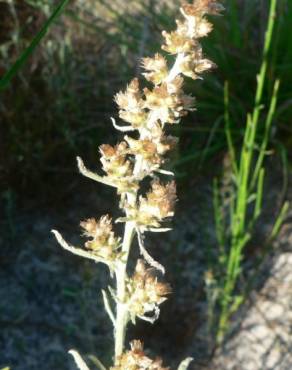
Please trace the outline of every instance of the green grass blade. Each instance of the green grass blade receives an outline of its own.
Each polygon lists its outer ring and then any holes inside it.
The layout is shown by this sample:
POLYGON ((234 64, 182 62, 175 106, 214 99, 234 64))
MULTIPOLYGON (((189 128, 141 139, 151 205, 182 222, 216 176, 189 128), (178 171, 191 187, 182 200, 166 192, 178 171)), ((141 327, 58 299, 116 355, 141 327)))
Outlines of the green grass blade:
POLYGON ((206 158, 206 157, 210 148, 215 135, 217 132, 223 118, 222 116, 219 116, 214 123, 209 136, 201 157, 199 161, 198 162, 198 167, 200 170, 205 162, 206 158))
POLYGON ((70 0, 62 0, 52 14, 44 24, 41 29, 33 39, 30 44, 23 52, 9 70, 3 76, 0 81, 0 91, 6 88, 12 79, 17 73, 30 56, 46 34, 54 22, 63 11, 69 1, 70 0))
POLYGON ((268 24, 265 36, 264 48, 263 55, 263 59, 259 74, 257 77, 257 88, 254 108, 252 116, 252 122, 255 127, 254 131, 256 131, 259 118, 261 109, 261 104, 266 77, 268 64, 268 55, 270 51, 271 47, 272 39, 275 23, 276 18, 276 14, 277 0, 271 0, 270 5, 270 9, 269 13, 268 24))
POLYGON ((270 237, 270 241, 274 239, 278 234, 288 212, 290 204, 287 200, 283 205, 277 218, 272 230, 270 237))
POLYGON ((264 180, 265 172, 264 168, 261 168, 260 172, 259 172, 257 188, 256 195, 256 199, 254 211, 254 216, 252 222, 254 223, 260 215, 262 207, 263 195, 264 180))
POLYGON ((265 127, 264 136, 261 144, 259 156, 257 160, 256 166, 254 171, 253 176, 251 183, 251 191, 254 186, 256 182, 261 168, 263 163, 264 158, 266 154, 266 149, 268 144, 271 125, 274 117, 277 103, 280 82, 281 81, 277 80, 274 85, 273 92, 269 109, 265 124, 265 127))
POLYGON ((230 126, 231 126, 229 110, 229 86, 227 80, 224 84, 224 112, 225 128, 225 132, 227 140, 227 143, 231 161, 232 166, 234 174, 237 179, 238 176, 238 171, 236 159, 236 155, 232 137, 231 130, 230 126))
POLYGON ((221 210, 220 203, 220 199, 218 181, 219 180, 215 179, 213 185, 213 204, 215 216, 215 227, 217 239, 219 244, 220 259, 223 263, 224 262, 226 257, 225 248, 225 229, 221 210))

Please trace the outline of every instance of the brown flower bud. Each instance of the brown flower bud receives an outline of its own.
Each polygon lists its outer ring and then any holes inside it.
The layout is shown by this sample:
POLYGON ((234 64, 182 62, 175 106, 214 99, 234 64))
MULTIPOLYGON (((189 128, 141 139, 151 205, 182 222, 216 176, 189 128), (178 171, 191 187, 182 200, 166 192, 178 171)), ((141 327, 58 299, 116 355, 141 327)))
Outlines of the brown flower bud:
POLYGON ((145 107, 152 110, 158 109, 166 107, 169 108, 174 109, 176 108, 178 103, 177 98, 175 94, 169 93, 167 84, 162 84, 162 85, 154 87, 153 90, 146 89, 144 90, 146 98, 145 107))
POLYGON ((121 110, 119 112, 119 117, 126 122, 130 123, 133 128, 137 129, 144 126, 147 121, 148 115, 148 113, 143 110, 135 111, 137 112, 121 110))
POLYGON ((178 20, 176 23, 177 23, 177 31, 179 34, 183 34, 193 39, 198 39, 205 36, 212 31, 213 27, 211 23, 208 20, 197 15, 193 15, 190 13, 188 13, 186 8, 182 7, 181 9, 181 13, 182 13, 184 17, 183 21, 178 20))
POLYGON ((134 78, 127 87, 126 91, 124 92, 120 92, 115 95, 115 100, 119 107, 124 110, 131 110, 135 108, 140 108, 142 101, 141 102, 142 98, 139 88, 139 82, 137 78, 134 78))
POLYGON ((180 95, 182 93, 182 89, 184 80, 181 76, 176 76, 172 81, 168 82, 167 86, 168 88, 168 92, 171 94, 176 94, 180 95))
POLYGON ((116 102, 120 108, 119 115, 123 120, 132 124, 135 129, 143 125, 147 119, 147 113, 143 108, 144 102, 142 98, 142 95, 139 89, 139 82, 137 78, 134 78, 128 86, 125 92, 119 92, 115 97, 116 102))
POLYGON ((111 367, 110 370, 169 370, 169 368, 162 367, 162 360, 157 357, 154 361, 145 355, 143 346, 142 342, 138 340, 133 340, 130 344, 131 350, 125 352, 120 356, 117 359, 114 367, 111 367))
POLYGON ((91 218, 81 222, 80 225, 84 231, 84 235, 91 239, 85 243, 85 247, 93 252, 98 256, 108 261, 116 258, 117 254, 117 249, 120 243, 120 239, 115 236, 112 230, 112 222, 109 216, 106 215, 101 217, 99 221, 93 218, 91 218))
POLYGON ((165 31, 162 32, 162 35, 165 39, 165 43, 162 47, 162 49, 170 53, 171 54, 175 54, 191 52, 196 46, 196 41, 186 34, 178 31, 178 30, 169 33, 165 31))
POLYGON ((163 56, 157 53, 158 54, 155 54, 154 58, 144 58, 142 62, 142 65, 145 70, 150 71, 148 72, 143 74, 147 80, 152 82, 152 83, 156 85, 161 83, 167 77, 168 73, 167 61, 166 60, 163 56))
POLYGON ((173 215, 175 200, 176 202, 176 186, 174 181, 170 182, 165 185, 160 184, 159 181, 152 181, 152 190, 147 193, 147 203, 146 207, 150 207, 156 214, 159 219, 170 217, 173 215))
POLYGON ((199 74, 200 74, 208 70, 216 67, 216 66, 213 62, 208 59, 202 59, 198 61, 195 67, 195 72, 199 74))
POLYGON ((165 218, 172 217, 174 212, 174 206, 176 199, 176 189, 175 182, 173 181, 165 185, 162 185, 156 180, 152 182, 152 187, 151 191, 147 193, 146 198, 140 197, 140 201, 138 209, 129 210, 130 214, 132 210, 132 217, 136 222, 138 226, 143 227, 155 228, 160 227, 161 223, 165 218))
POLYGON ((167 84, 161 84, 161 85, 154 87, 152 91, 146 88, 144 90, 145 96, 146 98, 145 107, 152 111, 157 119, 163 124, 168 123, 173 123, 177 122, 179 117, 180 117, 180 113, 183 109, 181 101, 178 93, 169 92, 167 84))
POLYGON ((155 144, 149 139, 144 139, 136 140, 128 136, 125 136, 125 139, 129 145, 129 153, 135 155, 142 155, 145 160, 153 160, 153 162, 159 161, 159 157, 157 152, 157 148, 155 144))
POLYGON ((137 140, 127 136, 125 138, 129 145, 129 153, 135 155, 141 155, 145 161, 144 165, 145 169, 151 170, 156 165, 160 165, 165 162, 163 156, 169 151, 175 147, 177 143, 177 138, 170 136, 165 136, 162 131, 163 130, 159 131, 154 129, 152 138, 149 138, 137 140))
POLYGON ((196 29, 196 37, 199 38, 207 36, 213 29, 213 26, 207 19, 203 18, 198 23, 196 29))
POLYGON ((200 46, 190 54, 186 55, 183 61, 180 66, 180 69, 183 74, 193 79, 195 79, 200 78, 200 74, 216 66, 215 65, 215 64, 209 60, 204 58, 202 54, 202 50, 200 46))
POLYGON ((198 16, 196 17, 202 16, 205 14, 210 14, 217 15, 221 13, 224 9, 224 7, 216 0, 194 0, 193 4, 185 3, 182 6, 183 11, 188 15, 193 16, 198 16))
POLYGON ((159 282, 152 272, 155 271, 151 268, 147 270, 144 263, 142 260, 138 260, 135 271, 133 277, 129 280, 128 285, 128 299, 127 301, 128 309, 132 317, 145 315, 146 313, 154 311, 156 307, 162 303, 167 299, 166 296, 171 293, 171 289, 169 285, 170 284, 159 282))
POLYGON ((132 173, 132 167, 130 162, 127 158, 127 143, 123 141, 115 146, 113 146, 106 144, 101 145, 99 148, 102 155, 101 162, 103 166, 103 170, 108 174, 108 176, 121 178, 120 177, 130 176, 132 173))

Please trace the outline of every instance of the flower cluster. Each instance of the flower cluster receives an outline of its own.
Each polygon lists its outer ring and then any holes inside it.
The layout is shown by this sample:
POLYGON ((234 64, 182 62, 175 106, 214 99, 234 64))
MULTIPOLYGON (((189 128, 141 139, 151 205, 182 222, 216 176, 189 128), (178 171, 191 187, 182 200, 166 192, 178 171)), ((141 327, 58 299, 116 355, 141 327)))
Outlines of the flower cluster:
POLYGON ((197 0, 190 4, 186 3, 182 5, 181 12, 183 16, 183 20, 177 21, 177 29, 169 33, 164 30, 163 35, 165 39, 165 43, 162 47, 162 49, 174 55, 178 55, 181 57, 177 59, 177 72, 194 79, 198 79, 201 73, 214 67, 214 63, 203 57, 202 48, 198 40, 203 37, 207 36, 212 30, 212 25, 205 17, 206 14, 218 15, 224 9, 221 4, 214 0, 197 0))
POLYGON ((121 142, 114 147, 108 144, 104 144, 99 147, 100 151, 102 155, 101 157, 101 161, 103 169, 109 177, 115 177, 119 178, 132 175, 132 167, 130 161, 126 159, 127 151, 127 146, 126 142, 121 142))
POLYGON ((144 68, 147 72, 143 73, 144 77, 155 85, 158 85, 162 83, 167 77, 169 72, 168 65, 166 59, 160 54, 158 53, 157 52, 153 58, 144 58, 142 62, 143 69, 144 68))
POLYGON ((111 184, 117 188, 119 194, 124 193, 128 191, 134 191, 138 189, 138 185, 136 180, 132 178, 133 174, 133 166, 130 160, 128 159, 129 149, 126 141, 122 141, 116 145, 112 146, 108 144, 102 144, 99 148, 101 155, 101 159, 102 167, 108 178, 111 184))
POLYGON ((156 180, 151 183, 151 190, 147 193, 146 198, 140 197, 139 207, 137 211, 136 220, 138 226, 144 228, 148 229, 152 227, 157 228, 161 226, 161 223, 164 219, 172 217, 174 213, 174 207, 176 199, 176 186, 174 181, 170 182, 163 186, 159 181, 156 180))
POLYGON ((144 350, 142 342, 138 340, 135 340, 130 343, 131 350, 127 351, 118 357, 116 361, 115 366, 111 367, 110 370, 169 370, 169 368, 162 367, 162 361, 159 357, 153 360, 144 354, 144 350))
POLYGON ((116 237, 112 229, 112 223, 110 218, 108 215, 101 217, 99 221, 93 218, 91 218, 81 222, 80 225, 84 231, 84 235, 91 239, 85 243, 85 248, 91 251, 99 257, 107 261, 113 261, 117 258, 118 254, 118 249, 120 246, 120 238, 116 237))
MULTIPOLYGON (((175 78, 170 85, 166 81, 160 84, 155 86, 152 90, 145 88, 144 91, 146 101, 145 102, 145 107, 149 109, 152 113, 152 117, 155 117, 155 122, 160 122, 163 127, 167 123, 171 124, 178 123, 180 118, 185 115, 187 110, 192 110, 193 108, 194 99, 192 97, 188 96, 183 93, 182 86, 183 80, 179 77, 175 78), (184 103, 189 102, 186 104, 184 103)), ((152 130, 152 122, 148 129, 152 130)))
POLYGON ((147 269, 144 262, 140 259, 137 263, 134 275, 128 282, 127 287, 127 297, 128 295, 127 304, 128 308, 132 321, 134 321, 136 316, 142 317, 150 322, 151 320, 150 316, 149 318, 144 316, 146 313, 153 312, 157 315, 159 305, 164 302, 167 298, 166 296, 171 293, 171 289, 169 285, 170 284, 159 282, 157 278, 154 274, 152 268, 147 269))
POLYGON ((122 120, 131 124, 133 128, 139 129, 144 125, 147 120, 147 113, 144 109, 144 103, 142 95, 139 86, 139 82, 137 78, 134 78, 127 87, 126 92, 120 92, 115 96, 115 100, 120 109, 119 111, 119 115, 122 120))

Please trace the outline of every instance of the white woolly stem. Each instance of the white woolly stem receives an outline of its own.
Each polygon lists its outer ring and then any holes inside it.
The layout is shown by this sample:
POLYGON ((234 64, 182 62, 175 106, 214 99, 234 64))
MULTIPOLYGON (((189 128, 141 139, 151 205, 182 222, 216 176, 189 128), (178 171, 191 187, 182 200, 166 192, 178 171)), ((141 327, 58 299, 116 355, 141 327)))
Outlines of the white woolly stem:
POLYGON ((115 119, 111 117, 111 120, 114 128, 119 131, 124 132, 136 131, 135 130, 132 126, 121 126, 117 125, 115 119))
POLYGON ((80 355, 76 350, 70 350, 68 353, 72 355, 77 366, 80 370, 90 370, 80 355))
POLYGON ((148 253, 144 245, 143 236, 143 234, 138 230, 137 229, 138 243, 139 241, 140 252, 141 254, 148 263, 151 266, 162 272, 162 274, 165 274, 165 268, 158 262, 154 260, 152 256, 148 253))
MULTIPOLYGON (((126 332, 126 328, 129 320, 129 314, 125 304, 126 292, 127 266, 130 250, 133 238, 135 234, 135 223, 132 221, 127 221, 125 224, 124 234, 122 246, 123 260, 117 261, 117 266, 115 271, 116 275, 117 293, 117 305, 116 309, 115 332, 115 358, 119 357, 123 353, 126 332)), ((135 164, 133 172, 134 177, 140 178, 143 167, 143 157, 139 155, 135 157, 135 164)), ((126 193, 128 205, 135 207, 137 203, 138 192, 133 193, 126 193)), ((142 137, 144 133, 140 132, 140 137, 142 137)))
POLYGON ((58 242, 61 246, 64 249, 74 254, 85 258, 90 259, 96 262, 99 262, 108 263, 95 255, 80 248, 78 248, 68 244, 64 239, 60 233, 56 230, 51 230, 51 231, 55 236, 58 242))
POLYGON ((109 316, 112 322, 114 327, 115 327, 115 320, 114 315, 111 308, 107 294, 105 290, 102 290, 102 294, 104 303, 105 309, 109 316))
POLYGON ((178 368, 178 370, 186 370, 189 366, 190 364, 193 360, 193 358, 189 357, 187 358, 183 361, 180 364, 178 368))
POLYGON ((81 174, 95 181, 114 187, 116 187, 114 184, 105 177, 104 176, 100 176, 97 174, 87 169, 83 161, 80 157, 76 157, 77 163, 78 168, 81 174))
MULTIPOLYGON (((131 221, 127 221, 125 224, 125 228, 122 248, 122 252, 124 256, 123 261, 118 261, 115 272, 116 276, 117 292, 117 301, 115 325, 115 358, 117 359, 123 352, 127 325, 129 321, 129 314, 125 305, 126 291, 127 267, 129 254, 133 238, 135 234, 135 224, 131 221)), ((183 58, 183 55, 179 54, 176 59, 173 66, 168 74, 170 75, 166 78, 166 82, 171 82, 180 72, 180 64, 183 58)), ((143 178, 142 174, 143 170, 143 158, 140 154, 135 157, 135 162, 133 174, 135 178, 143 178)), ((134 193, 127 193, 127 201, 130 206, 137 206, 138 191, 134 193)), ((150 129, 157 119, 155 110, 150 115, 146 126, 150 129)), ((143 129, 139 130, 139 139, 142 139, 147 136, 148 131, 143 129)))
POLYGON ((172 68, 171 69, 168 75, 165 80, 166 83, 168 83, 174 80, 181 72, 181 64, 185 56, 184 53, 179 53, 181 54, 178 54, 172 68))
POLYGON ((135 230, 135 226, 133 222, 126 222, 123 243, 122 248, 122 252, 124 255, 123 261, 118 261, 116 269, 117 297, 116 317, 115 322, 115 356, 116 358, 121 355, 123 351, 126 331, 127 324, 129 320, 129 315, 125 304, 126 292, 126 280, 127 276, 126 272, 129 253, 135 230))

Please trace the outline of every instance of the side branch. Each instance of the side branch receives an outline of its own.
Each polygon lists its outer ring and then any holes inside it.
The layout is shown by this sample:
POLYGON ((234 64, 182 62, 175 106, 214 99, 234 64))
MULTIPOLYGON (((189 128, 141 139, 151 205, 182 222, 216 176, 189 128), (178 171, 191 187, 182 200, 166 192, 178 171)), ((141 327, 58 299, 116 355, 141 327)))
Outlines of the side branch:
POLYGON ((136 131, 135 130, 132 126, 121 126, 117 125, 115 119, 111 117, 111 120, 114 128, 119 131, 124 132, 136 131))
POLYGON ((144 236, 139 229, 136 229, 139 247, 140 248, 140 252, 141 254, 148 263, 149 265, 162 272, 162 274, 165 274, 165 269, 159 262, 155 261, 153 257, 149 254, 144 245, 144 239, 143 241, 144 236))
POLYGON ((56 230, 51 230, 51 231, 55 236, 58 242, 61 246, 64 249, 76 255, 80 256, 84 258, 90 259, 96 262, 101 262, 106 263, 105 261, 91 253, 84 250, 80 248, 78 248, 68 244, 64 239, 60 233, 56 230))
POLYGON ((116 323, 115 322, 115 318, 113 312, 111 308, 107 294, 105 290, 102 290, 102 294, 104 303, 105 309, 109 316, 113 324, 114 328, 115 328, 116 323))
POLYGON ((77 351, 72 349, 68 353, 72 355, 77 366, 80 370, 90 370, 80 355, 77 351))
POLYGON ((93 180, 104 184, 109 186, 116 187, 113 183, 104 176, 100 176, 97 174, 87 169, 83 161, 80 157, 76 157, 77 161, 77 165, 79 170, 81 174, 93 180))
POLYGON ((189 367, 190 363, 194 360, 193 359, 192 357, 189 357, 187 358, 179 364, 178 370, 185 370, 189 367))

